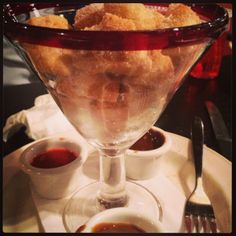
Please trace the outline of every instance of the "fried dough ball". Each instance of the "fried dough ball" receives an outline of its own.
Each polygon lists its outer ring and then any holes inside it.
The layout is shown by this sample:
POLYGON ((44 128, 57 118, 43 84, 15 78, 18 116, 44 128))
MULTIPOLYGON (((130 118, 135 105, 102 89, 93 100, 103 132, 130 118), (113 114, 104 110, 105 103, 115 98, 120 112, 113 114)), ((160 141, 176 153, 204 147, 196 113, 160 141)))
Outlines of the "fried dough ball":
MULTIPOLYGON (((198 24, 202 22, 200 18, 190 7, 183 4, 170 4, 166 13, 167 19, 168 17, 169 27, 180 27, 198 24)), ((166 49, 162 50, 163 54, 168 55, 170 56, 174 65, 176 69, 176 72, 180 71, 180 67, 182 71, 186 71, 193 63, 199 51, 199 45, 193 45, 191 46, 186 46, 174 48, 166 49)))
POLYGON ((99 23, 101 20, 104 14, 104 4, 102 3, 93 3, 95 4, 91 4, 77 10, 76 14, 75 19, 74 27, 77 29, 83 29, 87 27, 91 27, 99 23))
POLYGON ((172 78, 174 74, 174 67, 172 63, 172 61, 170 57, 162 54, 161 50, 154 50, 149 52, 152 63, 152 70, 150 71, 155 77, 156 75, 156 82, 161 81, 159 82, 163 82, 160 80, 167 80, 172 79, 172 78))
POLYGON ((140 74, 149 73, 151 70, 153 65, 150 57, 149 56, 147 51, 78 51, 76 55, 73 58, 72 64, 76 67, 77 72, 82 74, 89 70, 93 74, 104 74, 108 78, 112 80, 123 80, 128 79, 132 77, 140 76, 140 74))
MULTIPOLYGON (((151 70, 152 64, 147 51, 123 51, 121 52, 105 52, 103 56, 103 60, 105 59, 103 65, 105 69, 106 74, 112 79, 130 79, 130 77, 135 77, 139 75, 147 72, 151 70)), ((102 59, 101 57, 100 62, 102 59)))
MULTIPOLYGON (((70 64, 70 57, 64 56, 70 51, 68 50, 59 48, 43 46, 36 45, 32 44, 24 43, 23 46, 31 59, 36 68, 40 73, 42 78, 47 77, 69 76, 70 72, 68 68, 68 64, 70 64)), ((70 26, 68 22, 64 17, 53 15, 46 16, 34 17, 27 22, 31 25, 51 28, 70 29, 70 26)))
POLYGON ((155 29, 161 29, 168 28, 170 25, 169 19, 163 15, 154 8, 151 8, 148 10, 152 12, 155 23, 155 29))
POLYGON ((152 13, 154 12, 145 7, 145 5, 140 3, 130 3, 126 4, 122 3, 106 3, 105 2, 104 7, 105 12, 110 13, 114 15, 116 15, 122 18, 125 18, 133 21, 136 26, 137 31, 138 30, 147 30, 156 29, 157 17, 159 22, 161 22, 162 15, 160 13, 159 15, 152 13))
MULTIPOLYGON (((132 92, 135 88, 142 92, 142 88, 146 90, 150 89, 161 88, 161 84, 169 83, 173 78, 174 70, 170 57, 161 54, 160 50, 149 51, 116 52, 94 51, 84 54, 85 55, 80 54, 77 59, 77 62, 71 62, 79 67, 75 68, 78 74, 70 78, 63 78, 57 81, 56 90, 61 94, 68 97, 71 96, 79 100, 82 97, 92 100, 102 102, 115 103, 119 100, 120 94, 120 89, 113 89, 113 92, 104 94, 104 88, 109 88, 109 84, 121 85, 125 85, 132 88, 132 92)), ((135 95, 130 94, 131 97, 135 95)))
POLYGON ((46 15, 48 16, 33 17, 29 19, 27 23, 31 25, 45 27, 52 28, 69 29, 70 27, 69 23, 68 22, 64 17, 55 15, 46 15))
POLYGON ((127 4, 121 3, 94 3, 96 4, 91 4, 77 10, 75 18, 74 26, 76 29, 97 30, 142 30, 146 29, 149 30, 159 28, 164 28, 167 26, 166 19, 162 14, 155 10, 147 8, 144 4, 132 3, 127 4))
POLYGON ((89 28, 85 28, 85 30, 103 30, 107 31, 122 30, 135 30, 136 28, 135 24, 131 20, 122 18, 118 16, 109 13, 105 13, 100 23, 89 28))
MULTIPOLYGON (((148 51, 117 51, 119 52, 111 51, 79 51, 76 60, 77 60, 78 70, 90 70, 97 71, 97 73, 105 74, 112 79, 127 79, 142 77, 139 75, 150 74, 162 64, 162 59, 156 60, 158 57, 167 59, 168 65, 172 71, 173 67, 170 59, 160 53, 155 55, 154 59, 150 56, 148 51), (152 61, 155 60, 155 63, 152 61)), ((157 24, 160 27, 164 27, 164 23, 165 17, 154 9, 145 7, 145 4, 128 4, 104 3, 104 10, 105 14, 99 23, 94 25, 91 27, 86 27, 85 30, 106 30, 110 31, 115 30, 132 30, 139 29, 156 28, 157 24)), ((142 83, 146 83, 142 78, 142 83)), ((160 77, 163 73, 159 73, 160 77)), ((165 21, 165 28, 167 23, 165 21)), ((76 12, 78 13, 81 9, 76 12)))
POLYGON ((170 4, 166 13, 166 15, 169 19, 170 27, 177 27, 188 26, 197 24, 201 23, 201 19, 199 17, 190 7, 183 4, 170 4))

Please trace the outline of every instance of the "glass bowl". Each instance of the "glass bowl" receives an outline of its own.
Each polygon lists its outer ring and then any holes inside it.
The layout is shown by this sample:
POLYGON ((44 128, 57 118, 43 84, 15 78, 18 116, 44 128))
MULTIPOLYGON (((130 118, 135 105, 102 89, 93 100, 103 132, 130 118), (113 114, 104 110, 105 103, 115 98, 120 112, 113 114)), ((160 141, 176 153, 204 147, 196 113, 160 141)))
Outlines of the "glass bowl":
MULTIPOLYGON (((71 29, 76 10, 84 5, 80 4, 64 3, 40 3, 24 4, 5 4, 4 9, 4 35, 10 40, 27 63, 44 83, 46 87, 69 120, 86 139, 98 148, 127 148, 146 132, 161 114, 172 97, 183 81, 186 75, 196 63, 199 58, 217 37, 226 29, 228 21, 228 14, 224 9, 215 4, 190 4, 192 9, 201 16, 204 23, 181 27, 167 28, 155 30, 117 31, 102 31, 80 30, 71 29), (70 25, 69 29, 50 28, 35 26, 27 24, 27 20, 40 16, 52 15, 65 16, 70 25), (110 113, 111 108, 115 111, 110 113), (96 129, 93 128, 96 122, 96 129)), ((156 8, 163 13, 169 4, 146 4, 150 8, 156 8)))

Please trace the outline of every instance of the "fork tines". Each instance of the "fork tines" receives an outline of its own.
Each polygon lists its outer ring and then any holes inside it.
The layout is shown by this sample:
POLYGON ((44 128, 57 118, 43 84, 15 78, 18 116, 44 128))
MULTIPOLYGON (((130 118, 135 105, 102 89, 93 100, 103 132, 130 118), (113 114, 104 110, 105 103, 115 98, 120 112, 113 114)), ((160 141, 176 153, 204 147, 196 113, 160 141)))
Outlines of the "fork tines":
POLYGON ((187 233, 195 233, 193 232, 200 233, 217 233, 219 232, 217 228, 216 221, 212 207, 210 205, 196 204, 191 202, 187 202, 185 210, 185 221, 186 229, 187 233))

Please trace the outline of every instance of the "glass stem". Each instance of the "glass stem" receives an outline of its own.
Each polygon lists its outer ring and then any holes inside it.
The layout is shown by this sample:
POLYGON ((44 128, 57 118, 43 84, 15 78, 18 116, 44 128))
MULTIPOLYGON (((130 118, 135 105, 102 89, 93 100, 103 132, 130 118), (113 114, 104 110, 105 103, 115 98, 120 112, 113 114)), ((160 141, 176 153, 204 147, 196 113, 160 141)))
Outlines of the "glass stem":
POLYGON ((125 187, 126 179, 125 167, 124 156, 124 151, 121 152, 105 150, 100 150, 100 176, 101 188, 98 193, 98 201, 101 207, 106 208, 121 207, 127 205, 127 196, 125 187))

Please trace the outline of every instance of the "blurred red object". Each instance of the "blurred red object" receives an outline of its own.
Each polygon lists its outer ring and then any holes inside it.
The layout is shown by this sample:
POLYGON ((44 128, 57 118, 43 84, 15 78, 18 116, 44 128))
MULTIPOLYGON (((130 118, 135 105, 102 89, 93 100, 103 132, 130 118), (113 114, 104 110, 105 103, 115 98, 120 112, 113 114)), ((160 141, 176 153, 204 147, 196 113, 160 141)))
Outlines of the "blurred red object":
POLYGON ((213 79, 217 77, 219 73, 221 65, 223 50, 224 45, 226 38, 226 34, 224 34, 218 38, 212 45, 211 47, 201 59, 195 66, 191 72, 191 76, 196 78, 205 79, 213 79))
POLYGON ((217 77, 219 73, 221 65, 222 57, 226 55, 228 55, 232 53, 232 49, 230 48, 228 39, 227 38, 228 33, 232 33, 232 4, 231 3, 227 4, 218 4, 224 7, 228 12, 230 19, 230 21, 227 32, 225 32, 213 43, 211 47, 205 54, 192 70, 190 74, 193 77, 201 79, 213 79, 217 77))

